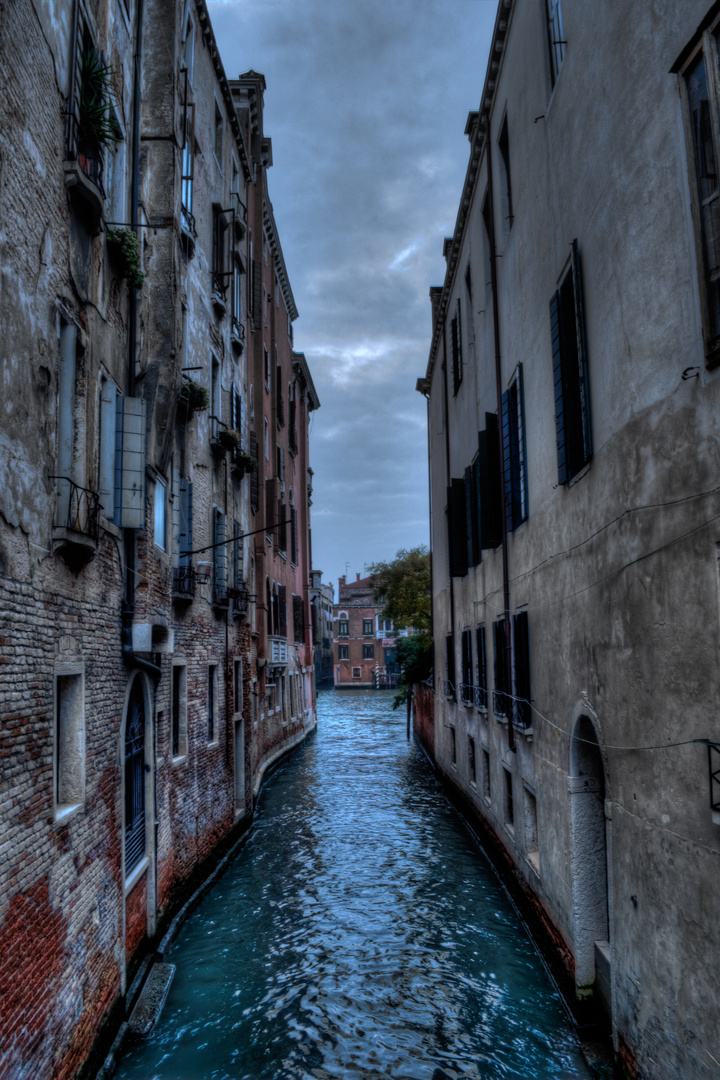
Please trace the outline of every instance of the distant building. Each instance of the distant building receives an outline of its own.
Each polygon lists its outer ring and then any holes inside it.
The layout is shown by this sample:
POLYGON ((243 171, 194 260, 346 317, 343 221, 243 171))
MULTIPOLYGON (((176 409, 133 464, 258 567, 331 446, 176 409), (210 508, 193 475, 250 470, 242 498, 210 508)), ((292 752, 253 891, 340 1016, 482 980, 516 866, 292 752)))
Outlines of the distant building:
POLYGON ((720 347, 719 201, 720 83, 717 48, 720 7, 697 0, 592 5, 571 0, 501 0, 479 109, 468 116, 469 162, 453 235, 445 241, 446 273, 443 285, 432 290, 432 339, 427 369, 417 388, 427 397, 431 476, 435 718, 432 746, 437 767, 468 813, 548 949, 570 999, 609 1023, 623 1077, 698 1080, 719 1076, 718 857, 720 853, 720 623, 718 619, 720 347))
POLYGON ((322 583, 322 571, 310 570, 310 599, 316 687, 329 686, 333 685, 333 612, 334 590, 333 583, 322 583))
POLYGON ((361 578, 358 573, 356 581, 348 584, 344 576, 339 577, 338 601, 333 608, 333 622, 335 637, 333 645, 334 686, 346 688, 383 688, 397 685, 399 671, 395 655, 396 638, 409 634, 407 629, 395 630, 391 621, 381 617, 382 607, 374 599, 374 591, 370 578, 361 578))

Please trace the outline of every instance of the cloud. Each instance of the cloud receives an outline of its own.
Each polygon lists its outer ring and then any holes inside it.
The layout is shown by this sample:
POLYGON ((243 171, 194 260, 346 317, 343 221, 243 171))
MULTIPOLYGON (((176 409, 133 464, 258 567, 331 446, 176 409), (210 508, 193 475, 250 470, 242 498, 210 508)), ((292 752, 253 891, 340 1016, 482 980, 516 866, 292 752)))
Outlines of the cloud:
POLYGON ((428 539, 426 406, 413 387, 426 368, 431 329, 428 289, 443 280, 442 238, 452 232, 470 147, 463 132, 468 111, 478 107, 497 1, 429 0, 216 0, 208 4, 227 74, 231 78, 251 67, 266 74, 265 127, 273 142, 274 165, 267 180, 300 318, 295 325, 295 345, 306 353, 322 405, 312 422, 311 461, 315 474, 313 500, 313 562, 333 581, 349 560, 353 571, 428 539))

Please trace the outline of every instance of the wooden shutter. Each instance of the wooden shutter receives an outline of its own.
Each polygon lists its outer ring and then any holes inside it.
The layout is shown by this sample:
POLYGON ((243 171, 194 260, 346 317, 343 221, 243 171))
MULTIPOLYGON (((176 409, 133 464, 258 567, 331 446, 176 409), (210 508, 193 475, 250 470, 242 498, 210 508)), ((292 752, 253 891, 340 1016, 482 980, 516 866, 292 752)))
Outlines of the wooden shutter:
POLYGON ((463 479, 453 478, 451 482, 451 522, 450 526, 451 538, 451 564, 453 576, 465 576, 467 572, 467 554, 465 492, 465 484, 463 479))
POLYGON ((477 684, 480 690, 480 699, 478 703, 480 708, 487 708, 487 672, 486 649, 486 636, 485 625, 481 624, 477 629, 476 634, 477 662, 477 684))
POLYGON ((513 420, 513 400, 514 396, 509 389, 502 396, 502 441, 503 463, 502 469, 503 477, 505 519, 507 532, 512 532, 515 523, 514 504, 514 464, 516 441, 513 420))
POLYGON ((472 659, 472 635, 470 630, 464 630, 462 633, 462 680, 465 685, 472 687, 473 682, 472 659))
POLYGON ((297 565, 298 561, 298 533, 297 510, 293 505, 290 509, 291 541, 291 559, 292 563, 297 565))
POLYGON ((451 684, 453 695, 455 691, 455 664, 454 641, 454 634, 446 635, 446 663, 447 679, 451 684))
POLYGON ((213 513, 213 544, 218 545, 213 548, 214 582, 216 600, 224 599, 224 595, 227 585, 226 558, 226 546, 224 542, 226 540, 225 515, 219 508, 215 507, 213 513))
POLYGON ((189 553, 192 548, 192 484, 190 480, 185 478, 179 478, 179 496, 177 500, 179 505, 178 538, 178 565, 186 567, 192 564, 192 557, 189 553))
POLYGON ((67 116, 67 139, 68 155, 71 160, 76 160, 79 147, 78 143, 80 115, 80 102, 82 71, 83 44, 85 36, 85 24, 80 9, 80 4, 76 1, 73 5, 73 20, 70 77, 70 87, 67 116))
POLYGON ((240 525, 238 521, 234 519, 233 524, 233 543, 232 547, 233 569, 233 586, 237 589, 241 588, 243 584, 243 548, 240 525))
POLYGON ((530 691, 530 670, 528 616, 527 611, 520 611, 514 617, 514 638, 515 692, 516 699, 514 713, 516 722, 523 727, 527 727, 531 724, 530 691))
POLYGON ((501 619, 493 623, 494 682, 494 688, 493 709, 496 715, 501 716, 507 715, 508 709, 508 703, 505 692, 507 688, 506 677, 507 666, 506 661, 505 621, 501 619))
POLYGON ((265 482, 265 529, 267 534, 272 534, 276 525, 276 497, 275 493, 276 487, 276 483, 274 478, 267 478, 265 482))
POLYGON ((304 639, 304 601, 302 596, 293 596, 293 611, 294 633, 294 641, 301 643, 304 639))
POLYGON ((286 590, 285 585, 280 584, 278 587, 278 617, 279 621, 278 632, 280 637, 287 637, 287 613, 286 590))
POLYGON ((466 544, 466 556, 468 568, 477 565, 474 556, 473 531, 473 524, 474 518, 472 500, 472 472, 471 467, 467 467, 464 472, 465 504, 466 544))
POLYGON ((257 513, 259 506, 259 455, 257 438, 254 432, 250 432, 250 456, 254 458, 257 464, 253 469, 251 473, 250 484, 250 499, 251 509, 253 513, 257 513))
POLYGON ((558 290, 550 301, 550 317, 555 413, 557 458, 559 483, 564 484, 569 480, 566 439, 564 381, 563 374, 562 351, 561 308, 560 292, 558 290))
POLYGON ((485 417, 486 429, 478 433, 478 477, 480 532, 480 541, 482 549, 493 549, 502 542, 500 485, 501 481, 498 436, 498 426, 496 414, 486 412, 485 417))
POLYGON ((578 354, 578 373, 583 449, 583 464, 587 463, 592 458, 593 451, 587 343, 584 307, 584 294, 577 238, 572 241, 572 270, 575 305, 575 318, 578 354))
POLYGON ((144 528, 145 522, 145 433, 146 403, 144 399, 118 396, 116 404, 115 506, 115 524, 123 528, 144 528))
POLYGON ((260 325, 262 314, 262 264, 260 259, 253 260, 252 293, 251 301, 252 305, 252 317, 255 325, 260 325))

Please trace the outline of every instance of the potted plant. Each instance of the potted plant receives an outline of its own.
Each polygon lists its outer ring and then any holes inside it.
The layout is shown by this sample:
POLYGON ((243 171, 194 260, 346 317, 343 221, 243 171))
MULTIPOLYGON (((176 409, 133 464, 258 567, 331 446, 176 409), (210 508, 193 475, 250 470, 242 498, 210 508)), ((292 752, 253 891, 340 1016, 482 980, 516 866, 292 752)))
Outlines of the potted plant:
POLYGON ((140 269, 140 245, 136 234, 131 228, 120 227, 107 229, 107 239, 108 247, 118 267, 121 276, 127 279, 130 286, 134 288, 141 288, 146 276, 140 269))
POLYGON ((233 453, 232 468, 243 475, 253 472, 258 466, 258 462, 256 458, 239 450, 233 453))
POLYGON ((236 430, 223 428, 218 432, 217 439, 223 448, 234 453, 240 453, 242 444, 240 433, 236 430))
POLYGON ((180 401, 185 407, 186 411, 190 414, 206 410, 209 406, 209 392, 206 388, 196 381, 186 377, 183 382, 180 394, 180 401))
POLYGON ((80 90, 78 104, 78 161, 84 172, 93 179, 102 148, 120 140, 121 134, 113 112, 114 100, 111 84, 112 69, 103 62, 99 53, 95 49, 89 48, 82 53, 80 76, 80 90))

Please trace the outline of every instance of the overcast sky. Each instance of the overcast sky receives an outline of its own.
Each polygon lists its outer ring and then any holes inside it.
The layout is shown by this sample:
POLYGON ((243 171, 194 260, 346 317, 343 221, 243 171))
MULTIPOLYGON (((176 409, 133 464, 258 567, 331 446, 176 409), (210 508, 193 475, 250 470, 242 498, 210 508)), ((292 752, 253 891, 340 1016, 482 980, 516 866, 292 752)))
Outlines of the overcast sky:
POLYGON ((497 0, 212 0, 208 4, 226 72, 230 79, 251 68, 266 75, 265 133, 272 138, 274 164, 268 175, 268 185, 299 317, 294 325, 296 349, 305 352, 322 406, 312 420, 310 451, 315 476, 312 513, 313 563, 334 584, 347 569, 352 579, 372 562, 393 558, 398 549, 428 542, 427 455, 425 401, 413 388, 426 369, 431 329, 428 288, 443 281, 442 241, 452 231, 470 150, 464 129, 468 111, 479 107, 497 0))

